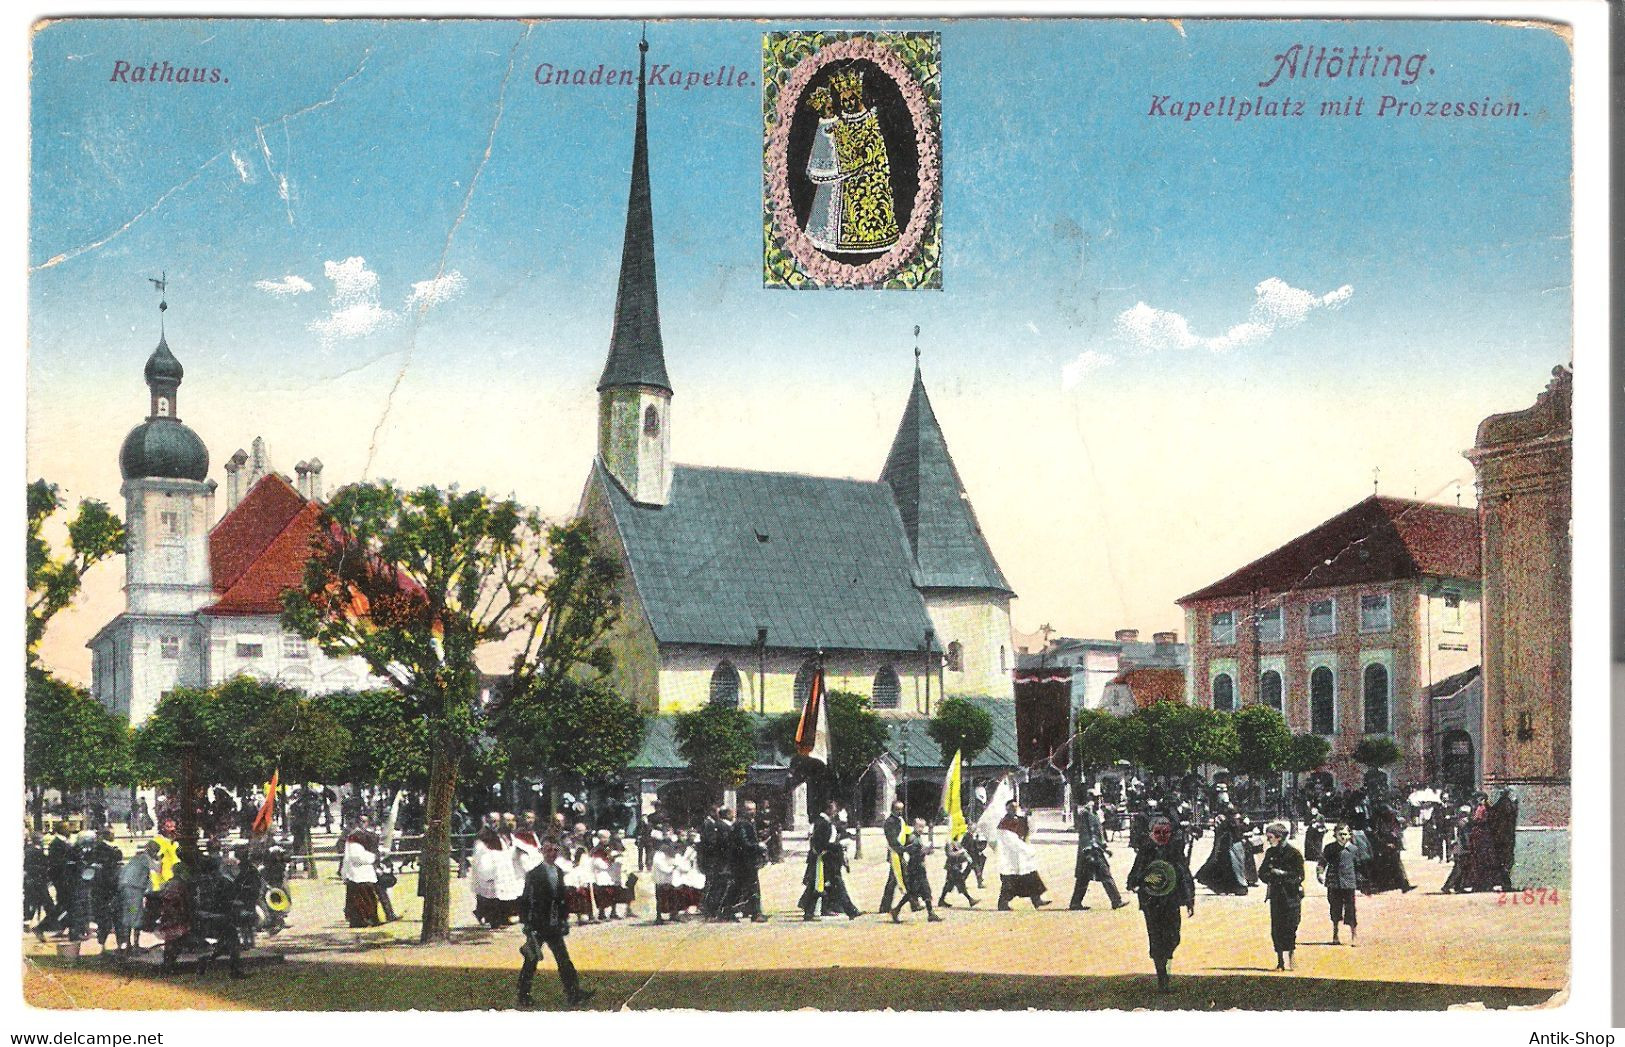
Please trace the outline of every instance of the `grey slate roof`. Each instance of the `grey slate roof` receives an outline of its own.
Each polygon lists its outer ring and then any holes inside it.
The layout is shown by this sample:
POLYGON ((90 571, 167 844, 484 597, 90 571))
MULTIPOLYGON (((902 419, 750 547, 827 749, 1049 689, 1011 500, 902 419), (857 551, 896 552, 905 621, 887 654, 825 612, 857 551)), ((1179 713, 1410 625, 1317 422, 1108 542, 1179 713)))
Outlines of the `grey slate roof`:
MULTIPOLYGON (((646 716, 644 739, 639 752, 628 765, 630 769, 681 769, 687 766, 678 748, 675 713, 646 716)), ((779 769, 787 767, 789 760, 775 750, 769 751, 769 746, 758 750, 758 758, 752 767, 779 769)), ((752 715, 759 728, 773 716, 752 715)))
POLYGON ((650 386, 671 391, 665 366, 659 321, 648 151, 644 67, 647 44, 640 44, 640 61, 632 173, 621 268, 610 351, 597 391, 619 386, 650 386))
POLYGON ((914 581, 902 528, 889 488, 882 483, 794 474, 676 465, 669 503, 661 508, 635 504, 598 461, 594 466, 628 557, 632 576, 656 638, 663 643, 755 645, 758 626, 769 628, 768 645, 777 648, 918 651, 931 624, 914 581))
POLYGON ((1013 594, 982 533, 928 397, 918 366, 908 403, 880 478, 891 486, 918 569, 919 584, 925 588, 964 588, 987 589, 1013 594))

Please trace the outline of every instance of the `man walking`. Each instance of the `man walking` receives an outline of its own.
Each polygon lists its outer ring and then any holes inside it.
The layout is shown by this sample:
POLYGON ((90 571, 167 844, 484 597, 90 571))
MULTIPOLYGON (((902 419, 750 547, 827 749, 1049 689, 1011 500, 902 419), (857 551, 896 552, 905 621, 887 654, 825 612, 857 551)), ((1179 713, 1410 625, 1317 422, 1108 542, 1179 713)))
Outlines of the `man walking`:
POLYGON ((729 911, 749 917, 752 922, 766 922, 768 918, 762 911, 759 870, 766 858, 766 849, 760 840, 757 824, 757 806, 747 801, 741 808, 741 816, 733 831, 732 870, 734 904, 729 911))
POLYGON ((853 919, 862 914, 852 902, 844 883, 845 852, 836 823, 838 804, 832 799, 814 821, 810 837, 806 871, 803 880, 805 889, 800 902, 805 922, 817 919, 817 907, 822 903, 822 914, 826 916, 838 911, 853 919))
MULTIPOLYGON (((905 839, 909 832, 904 815, 906 805, 901 801, 894 801, 890 814, 882 825, 888 850, 888 876, 879 908, 881 912, 892 910, 895 893, 901 884, 903 869, 902 863, 905 839)), ((916 912, 919 907, 917 902, 914 906, 916 912)))
POLYGON ((1075 822, 1077 833, 1077 852, 1075 866, 1075 884, 1069 908, 1073 910, 1087 909, 1083 902, 1091 880, 1099 880, 1114 910, 1127 904, 1121 897, 1109 865, 1100 815, 1101 798, 1098 793, 1091 797, 1088 803, 1078 807, 1075 822))
POLYGON ((559 854, 558 841, 548 838, 542 844, 543 861, 527 874, 520 902, 520 919, 525 932, 525 941, 521 948, 523 960, 518 979, 518 1007, 533 1007, 531 988, 543 944, 550 950, 556 963, 567 1002, 572 1006, 585 1002, 596 990, 582 990, 564 940, 569 931, 568 893, 556 861, 559 854))

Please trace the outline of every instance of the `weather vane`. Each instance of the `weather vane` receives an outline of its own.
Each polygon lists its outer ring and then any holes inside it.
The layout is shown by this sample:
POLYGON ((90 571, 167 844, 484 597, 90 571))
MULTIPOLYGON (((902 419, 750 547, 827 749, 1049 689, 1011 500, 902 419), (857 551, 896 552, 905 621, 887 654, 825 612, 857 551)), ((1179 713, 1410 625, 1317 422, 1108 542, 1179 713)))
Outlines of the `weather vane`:
POLYGON ((161 334, 163 334, 163 314, 167 309, 167 271, 161 271, 161 276, 157 278, 147 278, 161 295, 159 306, 161 334))

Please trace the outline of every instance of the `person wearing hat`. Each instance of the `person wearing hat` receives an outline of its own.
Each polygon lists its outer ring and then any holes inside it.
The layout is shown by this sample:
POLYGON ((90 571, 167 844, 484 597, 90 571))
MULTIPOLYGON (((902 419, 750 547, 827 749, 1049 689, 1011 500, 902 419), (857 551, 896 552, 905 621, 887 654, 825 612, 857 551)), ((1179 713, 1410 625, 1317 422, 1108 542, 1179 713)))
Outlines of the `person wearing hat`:
POLYGON ((160 848, 156 842, 148 841, 136 855, 123 864, 117 879, 118 904, 116 936, 119 952, 126 953, 132 948, 136 951, 141 951, 140 938, 143 922, 143 910, 146 898, 151 886, 151 879, 160 862, 160 848))
POLYGON ((1305 873, 1303 856, 1288 842, 1288 829, 1284 823, 1274 822, 1264 831, 1269 845, 1263 856, 1258 873, 1260 880, 1265 883, 1270 910, 1272 943, 1277 954, 1276 970, 1292 971, 1298 926, 1301 921, 1301 906, 1305 873))
POLYGON ((1180 942, 1182 925, 1181 909, 1186 916, 1194 917, 1194 884, 1182 847, 1175 838, 1172 822, 1163 815, 1150 822, 1147 843, 1139 850, 1126 882, 1127 888, 1137 894, 1147 930, 1149 953, 1155 966, 1159 992, 1170 992, 1169 965, 1180 942))
POLYGON ((841 832, 836 823, 839 808, 838 801, 830 800, 814 820, 810 836, 806 870, 803 878, 804 890, 800 901, 804 922, 818 920, 820 904, 824 917, 840 911, 852 920, 861 914, 851 899, 844 882, 846 859, 841 832))
POLYGON ((1332 926, 1332 945, 1340 945, 1339 924, 1347 924, 1350 946, 1356 945, 1357 927, 1356 897, 1362 863, 1349 825, 1339 823, 1334 830, 1334 840, 1323 849, 1321 860, 1317 866, 1317 878, 1326 888, 1332 926))
POLYGON ((1114 910, 1128 904, 1121 897, 1109 865, 1100 813, 1102 801, 1098 786, 1089 795, 1087 804, 1078 806, 1074 824, 1077 832, 1077 851, 1075 865, 1075 884, 1069 907, 1072 911, 1085 909, 1083 901, 1091 881, 1099 880, 1114 910))

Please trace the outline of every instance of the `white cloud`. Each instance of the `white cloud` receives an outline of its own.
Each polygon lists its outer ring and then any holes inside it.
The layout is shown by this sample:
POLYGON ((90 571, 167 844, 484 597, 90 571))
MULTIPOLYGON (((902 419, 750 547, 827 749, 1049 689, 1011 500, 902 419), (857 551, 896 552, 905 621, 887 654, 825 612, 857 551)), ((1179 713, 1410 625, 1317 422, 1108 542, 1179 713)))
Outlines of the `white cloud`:
POLYGON ((450 270, 441 276, 413 283, 407 302, 407 306, 416 306, 425 310, 441 304, 459 296, 465 288, 466 280, 458 270, 450 270))
POLYGON ((1062 389, 1069 391, 1081 384, 1086 377, 1114 363, 1114 356, 1093 350, 1084 350, 1076 359, 1062 366, 1062 389))
POLYGON ((329 261, 324 263, 324 274, 333 285, 330 301, 331 309, 329 314, 310 323, 309 328, 322 336, 324 343, 361 337, 392 323, 397 319, 397 314, 381 307, 380 301, 379 280, 376 273, 367 268, 364 257, 354 256, 341 262, 329 261))
POLYGON ((256 281, 254 285, 259 290, 281 297, 288 297, 312 291, 314 286, 303 278, 295 274, 290 274, 276 280, 267 279, 256 281))
POLYGON ((231 151, 230 159, 243 183, 250 184, 254 181, 253 173, 248 163, 235 151, 231 151))
POLYGON ((1178 313, 1153 307, 1143 301, 1119 314, 1115 319, 1114 328, 1119 337, 1145 350, 1204 348, 1214 352, 1224 352, 1265 340, 1277 330, 1299 325, 1316 309, 1338 309, 1355 293, 1351 285, 1344 285, 1323 295, 1292 287, 1279 277, 1269 277, 1257 285, 1248 320, 1236 324, 1218 336, 1202 336, 1194 331, 1185 317, 1178 313))

